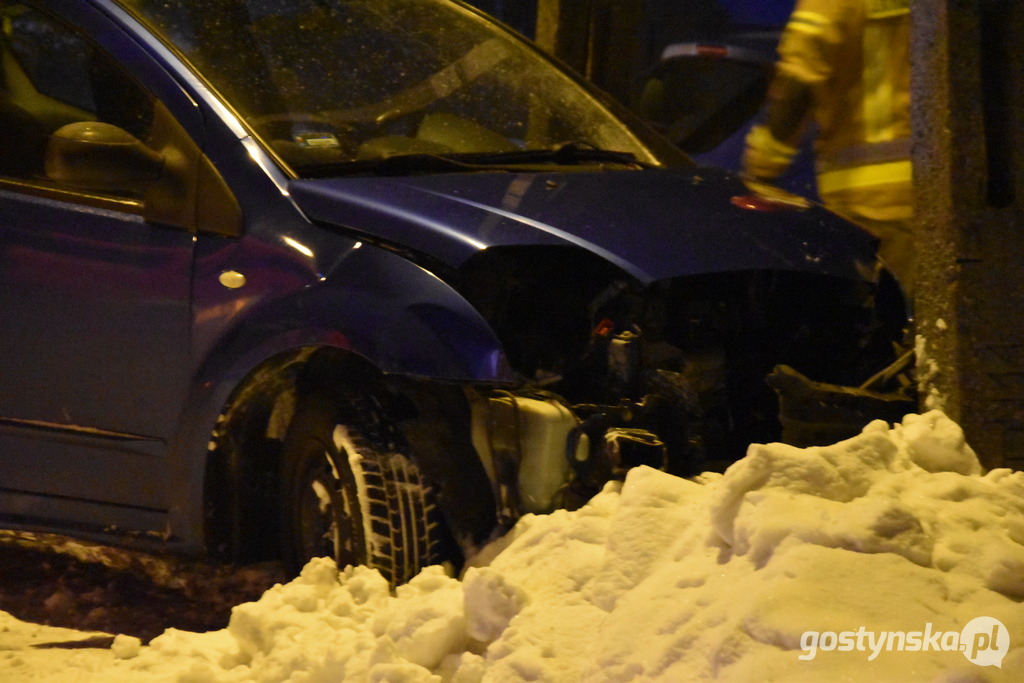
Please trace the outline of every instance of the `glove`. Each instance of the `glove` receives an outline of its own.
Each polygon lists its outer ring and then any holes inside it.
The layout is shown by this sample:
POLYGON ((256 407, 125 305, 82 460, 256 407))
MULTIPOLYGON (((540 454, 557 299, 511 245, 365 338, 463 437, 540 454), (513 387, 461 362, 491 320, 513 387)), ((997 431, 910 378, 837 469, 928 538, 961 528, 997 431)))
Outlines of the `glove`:
POLYGON ((798 149, 776 139, 766 125, 758 125, 751 128, 746 138, 746 146, 742 161, 744 172, 756 178, 773 179, 783 174, 789 166, 798 149))

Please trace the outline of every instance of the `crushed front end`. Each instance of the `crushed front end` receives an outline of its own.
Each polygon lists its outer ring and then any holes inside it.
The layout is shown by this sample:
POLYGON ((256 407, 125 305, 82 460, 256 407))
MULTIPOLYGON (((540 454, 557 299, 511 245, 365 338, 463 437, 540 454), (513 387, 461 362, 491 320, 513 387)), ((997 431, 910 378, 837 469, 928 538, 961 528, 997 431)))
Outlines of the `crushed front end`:
POLYGON ((608 480, 622 478, 630 466, 649 465, 683 476, 721 470, 744 455, 749 443, 779 441, 797 433, 801 444, 853 435, 871 419, 913 409, 912 387, 883 388, 861 388, 900 358, 908 319, 898 288, 888 276, 876 283, 793 271, 737 271, 681 277, 642 286, 600 261, 569 249, 494 252, 466 271, 462 291, 483 312, 506 345, 512 365, 529 381, 518 391, 473 392, 474 442, 491 476, 506 520, 519 512, 540 512, 584 502, 608 480), (823 401, 837 394, 851 410, 820 422, 823 401), (780 415, 780 403, 790 412, 780 415))

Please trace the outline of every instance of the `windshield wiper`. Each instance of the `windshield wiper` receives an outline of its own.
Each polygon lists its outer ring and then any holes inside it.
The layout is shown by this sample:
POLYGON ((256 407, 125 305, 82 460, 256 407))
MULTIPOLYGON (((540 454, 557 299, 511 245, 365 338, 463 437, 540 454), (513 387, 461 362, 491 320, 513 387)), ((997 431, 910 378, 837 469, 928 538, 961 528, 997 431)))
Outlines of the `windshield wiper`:
POLYGON ((573 143, 568 143, 552 149, 521 150, 500 152, 443 154, 402 154, 375 159, 358 160, 350 162, 303 166, 299 169, 304 177, 321 177, 368 174, 381 175, 410 175, 420 173, 447 173, 493 171, 552 171, 562 167, 595 164, 608 164, 640 169, 654 167, 650 164, 639 161, 632 153, 604 150, 573 143))
POLYGON ((638 160, 632 153, 600 149, 583 143, 565 143, 557 147, 548 149, 531 149, 470 155, 474 163, 493 165, 533 163, 542 164, 573 165, 592 163, 607 163, 638 168, 650 168, 654 166, 638 160))

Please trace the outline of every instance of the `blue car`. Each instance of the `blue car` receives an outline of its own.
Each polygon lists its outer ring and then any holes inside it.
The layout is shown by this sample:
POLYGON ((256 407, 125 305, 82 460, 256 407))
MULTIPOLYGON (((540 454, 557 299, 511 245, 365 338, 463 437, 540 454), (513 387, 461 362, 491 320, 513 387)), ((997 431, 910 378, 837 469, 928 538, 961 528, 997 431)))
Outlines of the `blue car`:
POLYGON ((647 465, 684 475, 722 467, 742 456, 747 443, 782 438, 778 394, 764 379, 779 365, 835 386, 856 386, 890 364, 907 320, 898 287, 878 266, 873 239, 820 207, 778 191, 755 192, 732 173, 697 166, 677 148, 518 36, 465 4, 440 0, 0 0, 0 524, 10 528, 57 532, 108 543, 238 562, 279 557, 294 570, 315 555, 374 566, 398 583, 426 564, 459 558, 521 515, 575 506, 634 466, 647 465))

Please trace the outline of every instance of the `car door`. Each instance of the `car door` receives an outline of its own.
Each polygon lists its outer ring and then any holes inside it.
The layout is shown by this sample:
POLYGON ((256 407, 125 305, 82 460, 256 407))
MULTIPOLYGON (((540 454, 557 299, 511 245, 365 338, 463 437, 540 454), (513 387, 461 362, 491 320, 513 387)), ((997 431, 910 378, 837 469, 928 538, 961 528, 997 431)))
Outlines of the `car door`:
MULTIPOLYGON (((0 259, 0 514, 42 519, 72 516, 84 523, 156 526, 164 508, 165 444, 179 416, 189 374, 190 290, 194 235, 187 229, 150 220, 144 185, 124 177, 124 168, 85 161, 94 175, 110 174, 90 183, 56 168, 48 150, 58 130, 69 124, 104 122, 144 142, 157 135, 155 122, 166 108, 69 17, 48 15, 31 3, 0 0, 0 259), (118 515, 101 509, 101 505, 117 505, 118 515)), ((130 41, 123 41, 122 62, 142 63, 144 55, 130 41)), ((69 11, 86 11, 84 3, 69 11)))

